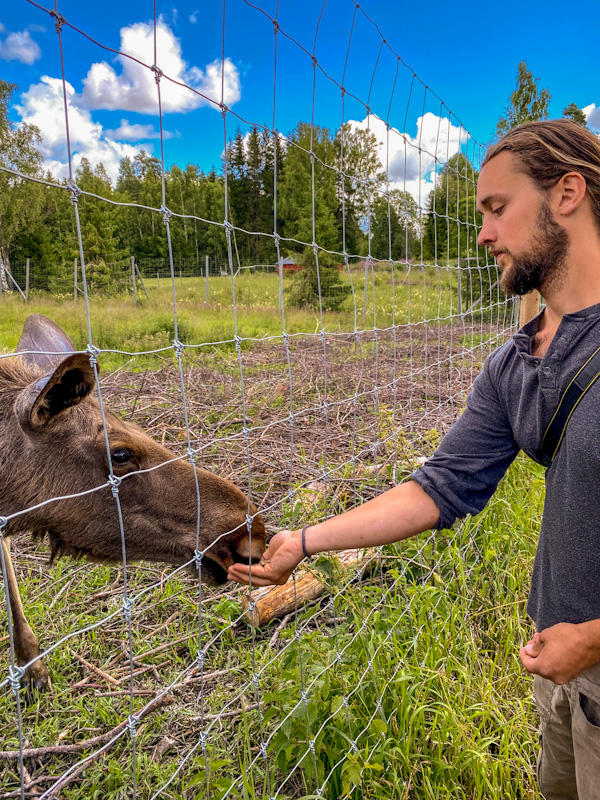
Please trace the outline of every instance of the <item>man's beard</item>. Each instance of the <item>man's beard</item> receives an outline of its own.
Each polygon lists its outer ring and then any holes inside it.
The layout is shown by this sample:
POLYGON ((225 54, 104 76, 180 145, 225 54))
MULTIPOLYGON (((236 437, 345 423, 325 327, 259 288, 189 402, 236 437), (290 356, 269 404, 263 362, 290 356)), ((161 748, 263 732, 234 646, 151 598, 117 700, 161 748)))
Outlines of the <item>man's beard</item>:
POLYGON ((569 241, 567 232, 554 219, 547 203, 542 203, 533 232, 529 253, 515 254, 509 251, 492 251, 495 255, 504 252, 510 257, 511 263, 501 276, 500 287, 508 295, 524 295, 535 289, 546 289, 559 285, 565 277, 564 267, 568 253, 569 241))

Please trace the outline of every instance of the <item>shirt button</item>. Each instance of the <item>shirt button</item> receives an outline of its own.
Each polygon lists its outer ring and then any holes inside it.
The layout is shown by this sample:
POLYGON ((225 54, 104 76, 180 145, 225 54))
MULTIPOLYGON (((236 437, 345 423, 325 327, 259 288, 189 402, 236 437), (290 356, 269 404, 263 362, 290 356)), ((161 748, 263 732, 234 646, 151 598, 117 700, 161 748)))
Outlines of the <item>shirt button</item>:
POLYGON ((543 370, 543 374, 547 376, 550 376, 552 373, 552 368, 549 366, 545 366, 543 370))

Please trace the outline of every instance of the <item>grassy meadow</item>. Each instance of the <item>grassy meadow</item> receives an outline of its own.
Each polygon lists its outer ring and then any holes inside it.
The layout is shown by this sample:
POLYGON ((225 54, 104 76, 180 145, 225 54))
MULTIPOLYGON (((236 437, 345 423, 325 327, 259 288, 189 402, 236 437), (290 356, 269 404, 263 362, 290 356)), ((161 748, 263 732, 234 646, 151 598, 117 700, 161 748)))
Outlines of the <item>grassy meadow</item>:
MULTIPOLYGON (((22 794, 18 760, 0 756, 0 797, 59 797, 68 800, 168 799, 173 800, 337 800, 344 797, 360 800, 539 800, 534 773, 537 722, 530 679, 519 666, 518 647, 532 635, 524 609, 543 502, 543 471, 520 456, 483 513, 448 531, 384 548, 369 566, 347 571, 334 558, 319 558, 307 567, 324 586, 322 598, 260 628, 249 627, 241 611, 245 588, 200 589, 193 577, 144 563, 128 569, 131 597, 131 641, 122 608, 123 570, 62 560, 48 567, 43 545, 20 540, 14 548, 26 614, 48 655, 53 690, 26 703, 23 689, 18 699, 25 748, 40 748, 26 763, 22 794), (136 725, 134 756, 131 733, 120 724, 158 698, 159 702, 136 725)), ((427 453, 435 441, 437 420, 458 410, 471 374, 510 321, 503 305, 478 325, 456 322, 447 372, 428 379, 411 376, 397 401, 402 413, 421 420, 399 431, 385 395, 370 394, 352 423, 343 404, 325 429, 319 415, 307 412, 307 437, 297 421, 292 486, 281 479, 290 461, 289 449, 276 454, 274 440, 252 456, 266 507, 274 497, 270 527, 308 522, 366 499, 409 474, 416 457, 427 453), (385 467, 368 454, 360 465, 348 464, 347 450, 363 443, 378 443, 385 467), (337 464, 329 489, 321 490, 318 479, 325 461, 337 464), (323 430, 333 439, 328 451, 322 449, 323 430)), ((224 392, 196 413, 207 415, 225 453, 236 445, 240 421, 231 417, 239 402, 226 382, 235 371, 230 278, 211 277, 208 307, 203 279, 184 278, 175 281, 181 342, 223 354, 210 360, 215 393, 222 378, 224 392)), ((400 276, 380 275, 369 285, 363 323, 364 286, 356 274, 357 327, 364 329, 427 321, 433 327, 455 312, 456 290, 451 271, 424 269, 400 276)), ((90 298, 93 343, 100 348, 137 352, 171 347, 174 335, 170 286, 148 280, 149 304, 144 297, 90 298)), ((235 278, 238 335, 251 340, 282 336, 277 275, 242 273, 235 278)), ((45 313, 66 329, 82 349, 88 343, 84 304, 64 298, 0 299, 0 346, 13 351, 28 312, 45 313)), ((256 360, 248 371, 247 410, 261 443, 270 432, 251 417, 262 409, 266 422, 286 413, 285 381, 256 360)), ((385 371, 384 344, 374 341, 356 355, 345 353, 331 368, 330 398, 354 392, 344 380, 356 372, 362 388, 368 371, 385 371)), ((157 386, 173 363, 172 348, 154 356, 100 355, 104 374, 116 368, 141 391, 138 407, 152 404, 135 381, 142 371, 155 371, 157 386)), ((1 627, 0 751, 18 750, 17 702, 5 679, 9 664, 6 620, 1 627)), ((318 311, 285 308, 286 331, 293 334, 318 334, 322 326, 318 311)), ((323 326, 330 333, 355 331, 353 297, 341 311, 324 313, 323 326)), ((323 384, 309 371, 293 373, 305 407, 321 398, 323 384)), ((167 412, 168 394, 140 418, 141 423, 167 412)), ((408 372, 428 374, 431 362, 418 369, 411 352, 408 372)), ((144 426, 154 435, 175 438, 172 429, 144 426)), ((190 361, 186 379, 193 385, 193 369, 207 369, 190 361)), ((259 342, 248 342, 242 348, 259 350, 259 342)), ((397 360, 409 359, 400 347, 397 360)))

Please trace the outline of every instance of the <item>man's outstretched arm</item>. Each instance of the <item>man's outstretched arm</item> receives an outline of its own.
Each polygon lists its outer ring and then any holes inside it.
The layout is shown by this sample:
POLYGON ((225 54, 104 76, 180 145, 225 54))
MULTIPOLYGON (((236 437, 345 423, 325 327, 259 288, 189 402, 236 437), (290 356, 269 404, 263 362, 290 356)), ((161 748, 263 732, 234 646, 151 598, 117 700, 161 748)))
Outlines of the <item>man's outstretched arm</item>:
MULTIPOLYGON (((308 528, 305 535, 305 543, 308 554, 348 549, 373 547, 402 540, 434 527, 440 518, 440 511, 430 496, 415 481, 407 481, 360 506, 308 528)), ((260 586, 285 583, 294 569, 304 557, 300 530, 280 532, 273 537, 260 563, 251 567, 252 586, 260 586)), ((236 563, 229 568, 228 579, 248 584, 250 579, 249 565, 236 563)))

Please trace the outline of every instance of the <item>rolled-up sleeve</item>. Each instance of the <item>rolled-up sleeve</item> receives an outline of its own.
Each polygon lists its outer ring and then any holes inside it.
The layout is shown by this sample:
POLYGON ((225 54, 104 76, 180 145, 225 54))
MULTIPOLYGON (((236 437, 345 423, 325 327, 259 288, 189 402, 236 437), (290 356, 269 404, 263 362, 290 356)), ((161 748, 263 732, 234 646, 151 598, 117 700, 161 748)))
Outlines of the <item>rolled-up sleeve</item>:
POLYGON ((472 390, 467 399, 467 408, 443 439, 431 458, 411 476, 435 502, 440 511, 440 518, 434 529, 440 530, 451 527, 456 519, 479 513, 483 509, 494 492, 500 480, 519 451, 503 406, 499 399, 491 373, 493 354, 486 360, 483 370, 474 382, 472 390))

